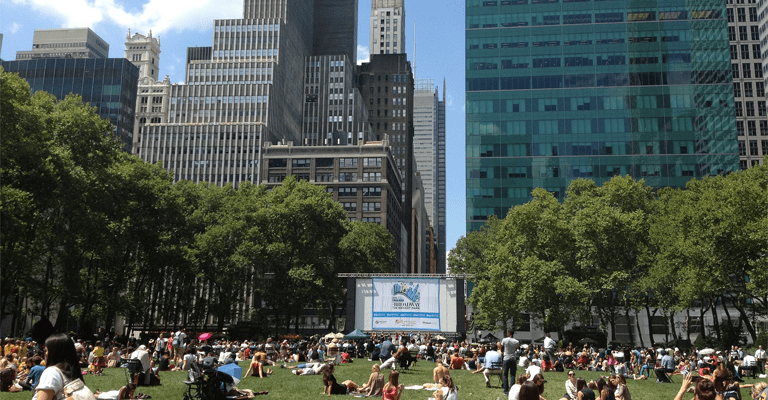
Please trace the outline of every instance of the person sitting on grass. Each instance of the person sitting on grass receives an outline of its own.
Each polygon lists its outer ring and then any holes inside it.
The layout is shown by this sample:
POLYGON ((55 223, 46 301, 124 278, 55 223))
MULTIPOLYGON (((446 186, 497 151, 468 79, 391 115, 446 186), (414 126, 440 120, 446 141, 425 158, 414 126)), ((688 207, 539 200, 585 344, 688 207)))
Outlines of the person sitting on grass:
POLYGON ((449 370, 442 363, 438 358, 435 362, 436 366, 433 370, 433 382, 435 383, 439 383, 443 376, 448 375, 450 374, 449 370))
POLYGON ((245 375, 246 376, 256 376, 263 378, 272 374, 273 371, 270 368, 265 370, 263 366, 265 364, 261 361, 262 355, 260 353, 255 354, 249 367, 245 375), (251 375, 251 371, 253 371, 252 375, 251 375))
POLYGON ((330 364, 328 368, 324 371, 323 376, 324 389, 323 394, 327 394, 328 396, 335 395, 345 395, 358 389, 358 385, 350 380, 345 381, 340 384, 338 384, 334 375, 335 368, 333 364, 330 364))
POLYGON ((383 400, 400 400, 401 395, 404 389, 404 384, 398 384, 399 372, 395 370, 391 370, 389 376, 389 381, 385 385, 383 389, 383 400))
POLYGON ((378 364, 374 364, 372 367, 372 372, 369 378, 368 382, 358 388, 358 393, 364 394, 364 395, 369 397, 374 396, 381 397, 384 385, 385 384, 383 374, 381 374, 380 369, 378 364))
MULTIPOLYGON (((693 400, 714 400, 718 399, 714 384, 712 381, 705 379, 701 379, 696 383, 695 387, 693 400)), ((693 377, 692 374, 685 375, 680 389, 674 400, 683 400, 683 397, 690 387, 693 381, 693 377)))
POLYGON ((465 361, 460 355, 451 355, 450 364, 450 369, 453 370, 457 370, 464 369, 464 365, 465 361))
POLYGON ((576 384, 577 383, 577 379, 574 371, 568 371, 568 380, 565 381, 565 388, 566 392, 564 396, 559 400, 577 400, 577 392, 578 392, 576 384))
POLYGON ((433 396, 435 400, 458 400, 458 390, 455 386, 450 375, 445 375, 441 380, 438 390, 434 392, 433 396))
POLYGON ((751 389, 751 396, 753 400, 768 400, 768 385, 764 382, 760 382, 753 385, 751 389))
POLYGON ((611 377, 611 381, 615 387, 614 395, 616 400, 631 400, 631 396, 628 389, 626 385, 626 378, 622 375, 616 375, 611 377))
POLYGON ((515 384, 511 386, 508 396, 508 400, 519 400, 519 394, 523 384, 527 383, 529 376, 524 373, 518 376, 515 384))

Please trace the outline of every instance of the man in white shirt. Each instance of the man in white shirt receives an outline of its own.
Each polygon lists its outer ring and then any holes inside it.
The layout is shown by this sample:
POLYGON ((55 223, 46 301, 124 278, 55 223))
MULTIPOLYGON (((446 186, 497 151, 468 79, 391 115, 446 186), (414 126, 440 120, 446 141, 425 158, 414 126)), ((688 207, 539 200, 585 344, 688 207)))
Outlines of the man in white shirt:
POLYGON ((759 373, 761 374, 765 374, 765 369, 766 359, 768 358, 765 350, 764 350, 762 345, 760 345, 754 356, 756 360, 758 368, 759 373))
POLYGON ((503 370, 502 383, 504 394, 508 395, 511 385, 515 380, 517 368, 516 363, 516 353, 519 347, 520 342, 512 337, 514 332, 511 330, 507 330, 507 336, 501 342, 503 349, 503 370))
POLYGON ((550 366, 554 366, 555 362, 557 359, 555 355, 557 344, 551 337, 551 333, 546 333, 544 341, 544 349, 548 357, 548 361, 550 366))

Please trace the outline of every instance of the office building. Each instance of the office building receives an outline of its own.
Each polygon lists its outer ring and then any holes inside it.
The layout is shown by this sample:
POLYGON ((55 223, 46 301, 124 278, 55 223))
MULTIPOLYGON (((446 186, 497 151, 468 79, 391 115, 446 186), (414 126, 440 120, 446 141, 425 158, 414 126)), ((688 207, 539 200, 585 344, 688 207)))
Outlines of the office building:
POLYGON ((370 34, 370 43, 369 47, 371 55, 378 54, 395 54, 406 53, 405 46, 405 15, 404 0, 372 0, 371 9, 370 34))
POLYGON ((766 109, 765 82, 762 63, 763 58, 761 51, 757 0, 728 0, 727 7, 728 33, 730 44, 730 50, 738 144, 740 159, 740 168, 745 169, 754 165, 761 164, 764 156, 768 154, 768 113, 766 109))
POLYGON ((296 142, 300 141, 304 84, 302 79, 306 57, 313 53, 313 2, 309 0, 293 1, 281 0, 267 1, 245 0, 243 18, 214 20, 213 46, 188 49, 185 83, 171 85, 166 122, 144 124, 139 135, 138 155, 148 162, 162 162, 164 167, 175 172, 175 179, 237 186, 244 181, 258 182, 260 148, 264 141, 290 140, 296 142))
POLYGON ((89 28, 76 28, 74 29, 60 29, 38 30, 34 32, 32 49, 28 51, 18 51, 16 55, 17 60, 40 58, 108 58, 109 54, 109 45, 100 37, 89 28))
POLYGON ((368 122, 368 110, 358 89, 355 74, 356 65, 345 55, 332 55, 330 56, 310 56, 305 58, 303 112, 302 117, 302 144, 311 146, 324 145, 357 144, 372 140, 372 131, 368 122))
POLYGON ((529 201, 532 189, 540 186, 562 199, 570 180, 589 177, 599 185, 617 175, 630 175, 653 187, 683 187, 690 179, 738 170, 739 163, 725 2, 706 0, 694 3, 672 0, 662 4, 616 1, 548 2, 467 0, 466 6, 466 102, 467 230, 477 230, 491 214, 504 218, 509 207, 529 201))
POLYGON ((358 0, 314 0, 313 39, 313 55, 317 56, 330 55, 345 55, 355 66, 357 62, 358 3, 358 0))
POLYGON ((61 100, 71 93, 80 95, 84 101, 97 109, 97 113, 103 118, 109 119, 113 125, 115 137, 122 142, 127 153, 132 151, 134 123, 139 69, 125 59, 107 58, 108 45, 88 28, 35 31, 32 51, 21 51, 16 54, 22 58, 15 61, 3 61, 2 65, 6 72, 16 73, 28 82, 32 91, 46 91, 61 100))
POLYGON ((160 39, 152 36, 151 30, 146 36, 139 33, 131 34, 129 29, 125 44, 125 58, 139 68, 139 78, 135 109, 136 113, 133 135, 134 144, 133 148, 138 155, 138 141, 143 128, 147 123, 156 124, 167 122, 171 85, 170 79, 167 74, 162 82, 158 80, 160 57, 160 39))
POLYGON ((284 144, 275 144, 265 143, 263 150, 263 159, 260 183, 269 186, 279 185, 287 176, 294 175, 297 180, 303 180, 325 186, 346 211, 350 220, 375 223, 385 226, 393 238, 393 247, 398 259, 397 273, 407 273, 407 232, 402 219, 403 212, 400 175, 395 166, 395 160, 390 151, 388 140, 364 143, 352 145, 302 146, 294 146, 291 141, 284 144))
MULTIPOLYGON (((404 205, 412 205, 413 176, 415 172, 413 152, 413 74, 406 54, 392 54, 388 55, 372 54, 369 62, 358 67, 358 87, 369 112, 369 119, 375 140, 387 140, 392 148, 396 166, 402 178, 402 201, 404 205)), ((411 221, 413 216, 411 208, 406 206, 404 212, 403 221, 411 221)), ((408 222, 408 242, 412 244, 417 236, 413 236, 408 222)))
POLYGON ((444 273, 445 235, 445 92, 445 82, 443 88, 443 95, 442 100, 432 79, 416 79, 414 93, 413 121, 414 131, 413 147, 416 160, 416 168, 424 185, 424 203, 435 234, 439 249, 437 259, 438 273, 444 273))

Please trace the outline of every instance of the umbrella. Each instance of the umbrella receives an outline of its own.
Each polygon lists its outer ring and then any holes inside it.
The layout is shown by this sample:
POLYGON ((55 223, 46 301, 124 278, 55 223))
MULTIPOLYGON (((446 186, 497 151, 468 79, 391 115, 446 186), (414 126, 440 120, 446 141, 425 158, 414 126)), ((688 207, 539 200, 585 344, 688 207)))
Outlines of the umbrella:
POLYGON ((436 340, 446 340, 446 338, 440 335, 437 335, 433 338, 436 340))
POLYGON ((326 335, 325 334, 324 339, 331 341, 329 340, 332 340, 336 338, 336 337, 334 333, 330 333, 326 335))
POLYGON ((700 351, 699 350, 699 355, 704 356, 709 356, 715 353, 715 350, 710 348, 706 348, 700 351))
POLYGON ((595 340, 591 338, 586 337, 584 338, 583 338, 578 341, 579 343, 588 344, 595 344, 599 343, 595 340))
POLYGON ((202 333, 198 338, 198 340, 203 341, 207 340, 211 337, 211 333, 202 333))
POLYGON ((336 333, 334 338, 339 340, 344 339, 344 334, 340 332, 339 332, 337 333, 336 333))
POLYGON ((356 329, 344 336, 344 339, 353 339, 351 340, 360 339, 364 339, 370 337, 359 329, 356 329))

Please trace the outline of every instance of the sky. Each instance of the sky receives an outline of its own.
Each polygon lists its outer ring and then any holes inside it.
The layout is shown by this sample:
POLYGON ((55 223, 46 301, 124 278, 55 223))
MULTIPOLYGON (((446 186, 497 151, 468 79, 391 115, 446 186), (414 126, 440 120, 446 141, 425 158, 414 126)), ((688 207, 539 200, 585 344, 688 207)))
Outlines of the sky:
MULTIPOLYGON (((180 83, 184 80, 186 47, 212 45, 214 19, 242 18, 243 0, 0 0, 0 34, 4 35, 0 57, 4 60, 14 60, 17 51, 31 49, 34 29, 45 29, 89 27, 110 45, 110 57, 123 57, 125 39, 128 32, 146 34, 151 28, 153 36, 160 38, 161 46, 160 63, 160 79, 169 74, 172 83, 180 83)), ((440 87, 441 97, 443 78, 447 83, 446 103, 447 187, 447 225, 446 246, 449 251, 466 231, 464 132, 465 127, 464 64, 464 1, 405 0, 405 21, 408 59, 414 63, 414 36, 416 40, 415 79, 433 79, 440 87)), ((358 18, 358 61, 368 59, 371 0, 360 0, 358 18)))

